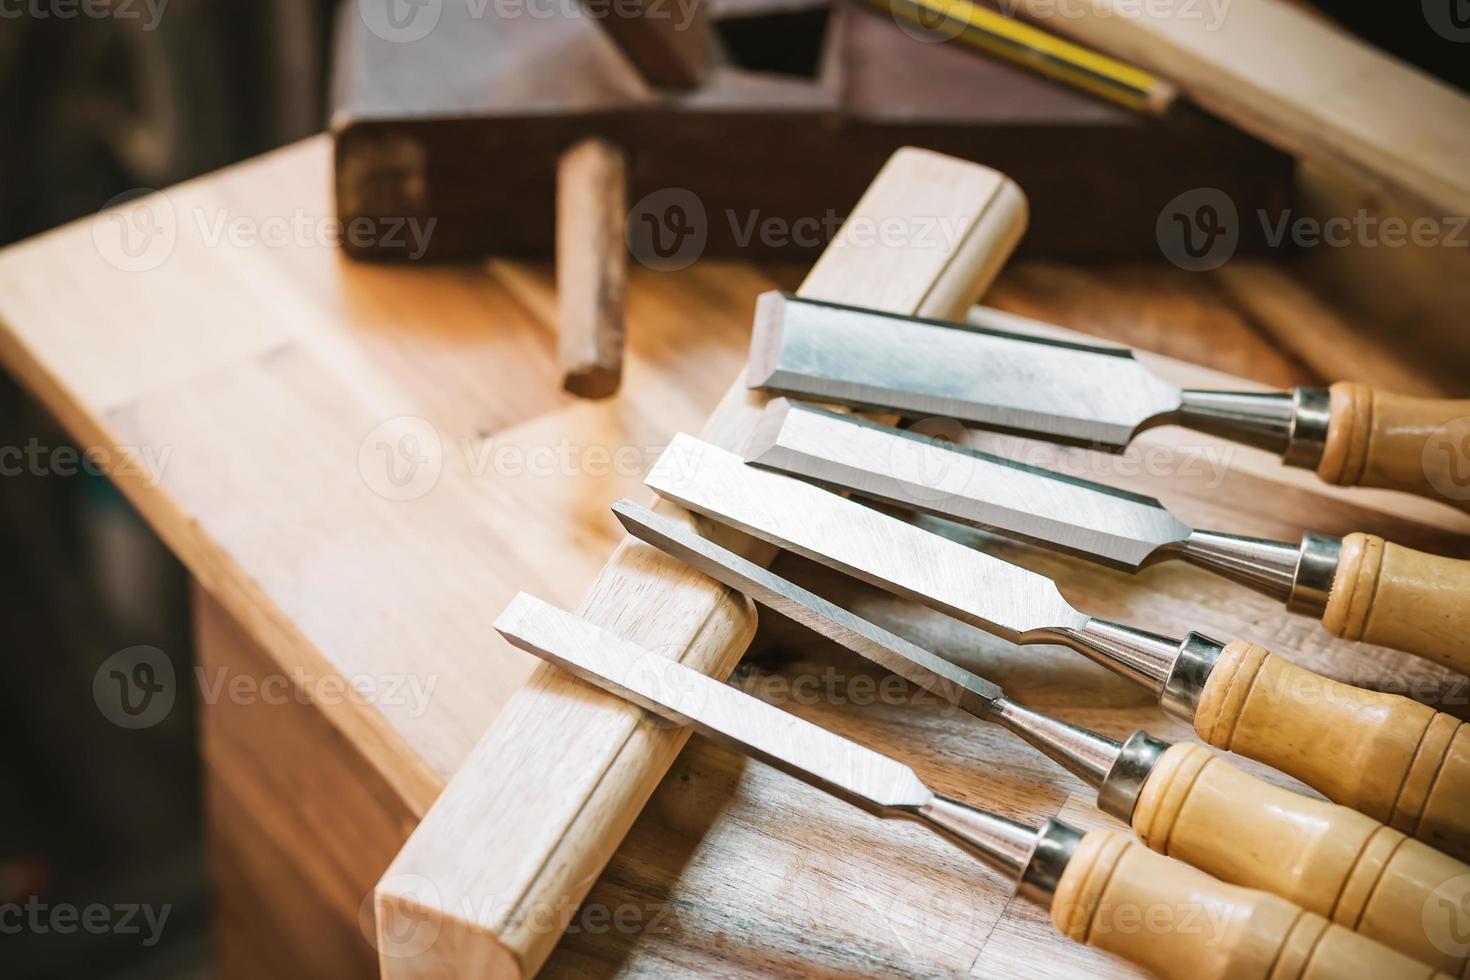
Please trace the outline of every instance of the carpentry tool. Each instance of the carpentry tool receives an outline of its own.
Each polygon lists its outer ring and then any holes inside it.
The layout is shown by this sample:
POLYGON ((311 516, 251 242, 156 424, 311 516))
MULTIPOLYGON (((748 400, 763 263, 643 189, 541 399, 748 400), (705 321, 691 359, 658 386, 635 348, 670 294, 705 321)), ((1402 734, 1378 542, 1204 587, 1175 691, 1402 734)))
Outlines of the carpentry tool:
POLYGON ((1464 859, 1470 847, 1470 725, 1404 697, 1362 690, 1306 671, 1246 641, 1223 644, 1193 631, 1180 640, 1091 617, 1071 607, 1050 579, 889 516, 811 484, 744 464, 739 456, 680 433, 655 464, 645 482, 659 494, 694 511, 898 595, 913 599, 1016 644, 1050 643, 1066 646, 1154 692, 1165 711, 1190 722, 1206 743, 1262 761, 1305 782, 1332 799, 1464 859))
POLYGON ((715 579, 977 716, 1005 727, 1098 791, 1097 807, 1131 826, 1146 845, 1233 884, 1271 892, 1448 973, 1470 968, 1470 960, 1437 947, 1420 920, 1432 896, 1470 909, 1470 867, 1346 807, 1309 798, 1259 780, 1195 743, 1168 744, 1139 729, 1121 743, 1012 702, 998 686, 706 539, 684 524, 623 499, 612 507, 626 531, 715 579))
POLYGON ((1470 562, 1423 553, 1362 532, 1342 538, 1309 532, 1296 544, 1188 528, 1156 499, 1020 463, 958 445, 782 399, 773 400, 745 453, 747 461, 873 498, 1019 538, 1133 573, 1158 561, 1179 559, 1203 567, 1285 602, 1290 610, 1317 616, 1334 635, 1394 647, 1470 674, 1470 562))
POLYGON ((1470 401, 1418 399, 1384 393, 1358 383, 1338 382, 1328 389, 1298 387, 1290 392, 1265 393, 1182 390, 1157 377, 1127 351, 825 303, 772 292, 758 299, 747 382, 752 387, 918 417, 931 416, 1067 443, 1121 451, 1140 429, 1167 422, 1280 453, 1286 464, 1311 468, 1327 483, 1399 489, 1464 507, 1470 499, 1469 459, 1457 423, 1470 432, 1470 401))
POLYGON ((1053 818, 1037 829, 936 794, 909 767, 522 593, 499 616, 494 627, 513 644, 655 714, 751 756, 878 817, 911 819, 942 835, 1012 882, 1018 893, 1050 909, 1052 921, 1062 934, 1121 956, 1163 977, 1325 977, 1428 978, 1435 974, 1428 966, 1303 910, 1280 897, 1219 882, 1200 871, 1152 853, 1116 831, 1094 831, 1085 835, 1053 818), (1147 928, 1122 928, 1124 914, 1148 923, 1147 928))
POLYGON ((1163 115, 1178 95, 1175 86, 1150 73, 1089 48, 1068 41, 967 0, 869 0, 875 6, 911 22, 942 39, 952 39, 1136 111, 1163 115))

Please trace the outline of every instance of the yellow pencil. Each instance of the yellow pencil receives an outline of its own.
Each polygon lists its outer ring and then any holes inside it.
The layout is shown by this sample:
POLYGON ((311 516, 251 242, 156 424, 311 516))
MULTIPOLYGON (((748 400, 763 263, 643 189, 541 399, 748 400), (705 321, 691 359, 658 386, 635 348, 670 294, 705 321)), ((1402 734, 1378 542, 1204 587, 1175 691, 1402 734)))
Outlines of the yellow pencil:
POLYGON ((926 30, 977 48, 1140 112, 1163 114, 1177 95, 1174 85, 1145 71, 1020 22, 968 0, 870 0, 878 5, 926 30))

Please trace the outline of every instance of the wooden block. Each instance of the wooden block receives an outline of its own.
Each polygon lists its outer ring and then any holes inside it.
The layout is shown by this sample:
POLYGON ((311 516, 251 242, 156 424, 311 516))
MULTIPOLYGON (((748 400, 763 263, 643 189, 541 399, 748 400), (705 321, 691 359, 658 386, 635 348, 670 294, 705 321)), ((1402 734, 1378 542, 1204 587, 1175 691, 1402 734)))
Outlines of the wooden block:
MULTIPOLYGON (((526 976, 538 971, 573 913, 688 737, 688 731, 651 725, 641 711, 545 665, 517 695, 428 814, 379 884, 377 906, 383 975, 398 978, 452 975, 526 976), (411 937, 406 948, 394 944, 401 934, 411 937)), ((1007 178, 990 170, 912 148, 894 154, 798 292, 805 295, 933 316, 960 315, 987 285, 1024 227, 1024 198, 1007 178), (952 216, 953 235, 939 243, 918 233, 940 215, 952 216)), ((726 677, 741 657, 754 631, 755 613, 745 599, 645 545, 625 539, 577 610, 592 621, 714 676, 726 677)), ((705 438, 730 449, 742 444, 765 401, 737 380, 704 430, 705 438)), ((744 540, 737 545, 759 560, 770 561, 773 549, 744 540)), ((679 516, 680 509, 660 503, 660 509, 679 516)))
POLYGON ((577 143, 558 162, 556 268, 558 298, 559 352, 564 389, 581 397, 600 398, 615 394, 621 381, 624 339, 624 313, 627 273, 627 251, 622 237, 627 208, 625 159, 620 150, 603 140, 591 139, 577 143))
POLYGON ((706 0, 673 3, 665 0, 583 0, 583 5, 628 59, 646 83, 655 88, 686 90, 697 86, 705 79, 707 55, 710 39, 706 0))
POLYGON ((1210 9, 1183 0, 1124 11, 1116 0, 1099 0, 1067 8, 1063 14, 1037 6, 1038 22, 1175 81, 1193 101, 1263 139, 1305 159, 1324 161, 1353 173, 1371 185, 1410 194, 1436 215, 1470 215, 1470 97, 1367 45, 1329 23, 1280 0, 1238 0, 1210 9))

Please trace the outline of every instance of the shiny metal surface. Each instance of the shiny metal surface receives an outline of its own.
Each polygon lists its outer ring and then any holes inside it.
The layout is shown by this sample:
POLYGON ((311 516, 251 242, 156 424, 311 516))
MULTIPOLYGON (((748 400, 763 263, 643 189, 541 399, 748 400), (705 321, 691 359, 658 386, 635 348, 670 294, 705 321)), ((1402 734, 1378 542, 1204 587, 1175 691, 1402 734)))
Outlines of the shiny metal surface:
POLYGON ((1225 646, 1202 634, 1191 632, 1180 642, 1177 656, 1159 698, 1160 707, 1167 713, 1186 721, 1193 720, 1206 683, 1225 646))
POLYGON ((769 405, 745 454, 751 463, 853 491, 861 495, 1017 537, 1134 572, 1153 559, 1167 556, 1189 539, 1192 530, 1169 513, 1158 500, 1011 461, 949 443, 780 398, 769 405))
POLYGON ((1180 554, 1189 562, 1211 570, 1283 601, 1289 598, 1294 587, 1300 555, 1299 547, 1282 542, 1197 530, 1189 535, 1180 554))
POLYGON ((1342 538, 1310 532, 1304 535, 1300 548, 1293 587, 1287 601, 1287 609, 1319 618, 1325 610, 1341 558, 1342 538))
POLYGON ((1288 393, 1269 393, 1185 390, 1182 395, 1182 405, 1175 420, 1178 424, 1279 453, 1284 453, 1290 442, 1294 413, 1293 397, 1288 393))
POLYGON ((1079 651, 1109 669, 1163 696, 1174 672, 1181 641, 1088 617, 1068 605, 1050 579, 921 529, 800 480, 745 465, 738 456, 687 435, 677 435, 654 466, 646 482, 659 493, 685 507, 890 592, 911 599, 1018 644, 1058 643, 1079 651))
POLYGON ((1062 875, 1084 837, 1081 833, 1063 822, 1053 818, 1047 820, 1038 834, 1038 839, 1017 886, 1017 893, 1049 909, 1059 885, 1062 875))
POLYGON ((1140 730, 1134 732, 1121 746, 1115 762, 1102 781, 1098 795, 1098 805, 1100 809, 1126 823, 1130 823, 1139 796, 1159 759, 1169 747, 1167 743, 1140 730))
POLYGON ((1327 389, 1299 387, 1292 390, 1295 412, 1287 448, 1283 453, 1283 461, 1289 465, 1315 469, 1319 463, 1325 448, 1331 413, 1330 393, 1327 389))
POLYGON ((746 465, 739 456, 684 434, 677 435, 654 466, 645 482, 661 495, 685 507, 889 591, 916 600, 1016 643, 1065 642, 1064 636, 1081 629, 1089 620, 1063 600, 1052 580, 924 530, 803 481, 746 465))
POLYGON ((523 593, 516 596, 496 621, 495 628, 517 647, 556 664, 600 688, 761 761, 880 817, 905 817, 924 823, 1007 877, 1013 883, 1020 883, 1041 836, 1036 829, 935 794, 908 766, 768 704, 665 657, 642 648, 558 608, 523 593))
POLYGON ((753 387, 856 406, 892 409, 912 417, 943 416, 987 428, 1040 434, 1059 441, 1122 448, 1139 428, 1173 415, 1182 405, 1181 390, 1161 380, 1125 350, 1008 333, 963 324, 915 318, 767 293, 758 300, 747 381, 753 387))
POLYGON ((935 795, 908 766, 777 708, 659 654, 647 650, 523 592, 513 599, 496 621, 495 628, 513 644, 663 718, 694 729, 880 816, 897 810, 914 812, 933 801, 935 795))
POLYGON ((1053 718, 1001 697, 996 701, 990 718, 1010 730, 1054 761, 1095 788, 1099 788, 1118 761, 1121 746, 1112 739, 1053 718))
POLYGON ((702 537, 689 527, 625 499, 614 504, 613 510, 629 533, 657 547, 715 579, 962 708, 1005 727, 1070 772, 1097 788, 1116 762, 1120 746, 1113 740, 1058 720, 1006 699, 998 686, 834 604, 702 537))
POLYGON ((629 533, 680 559, 688 565, 868 659, 977 716, 989 716, 992 704, 1004 694, 998 686, 819 596, 701 536, 682 523, 664 517, 629 500, 619 500, 611 508, 629 533))

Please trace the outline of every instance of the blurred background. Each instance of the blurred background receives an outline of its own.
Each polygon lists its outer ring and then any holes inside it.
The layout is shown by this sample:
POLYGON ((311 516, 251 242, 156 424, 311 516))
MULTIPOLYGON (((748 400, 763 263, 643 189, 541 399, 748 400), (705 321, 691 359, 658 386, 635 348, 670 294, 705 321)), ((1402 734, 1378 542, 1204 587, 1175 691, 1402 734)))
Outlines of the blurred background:
MULTIPOLYGON (((108 658, 142 646, 162 651, 182 678, 180 693, 193 691, 185 573, 103 477, 56 465, 42 476, 25 468, 0 480, 0 553, 5 554, 0 614, 9 625, 6 682, 0 685, 0 730, 9 749, 0 774, 0 909, 0 975, 19 978, 200 976, 209 974, 207 880, 200 839, 201 813, 194 710, 185 696, 157 726, 129 729, 100 711, 93 685, 109 683, 108 658), (138 905, 136 929, 91 930, 51 919, 13 930, 15 911, 99 904, 112 908, 138 905)), ((323 130, 326 113, 333 6, 323 0, 137 0, 111 3, 117 16, 64 16, 66 3, 0 2, 0 243, 14 242, 94 212, 118 195, 169 186, 323 130)), ((1351 30, 1462 89, 1470 85, 1470 49, 1425 30, 1419 4, 1365 4, 1334 0, 1319 7, 1351 30)), ((66 447, 63 432, 8 379, 0 376, 0 447, 66 447)))

